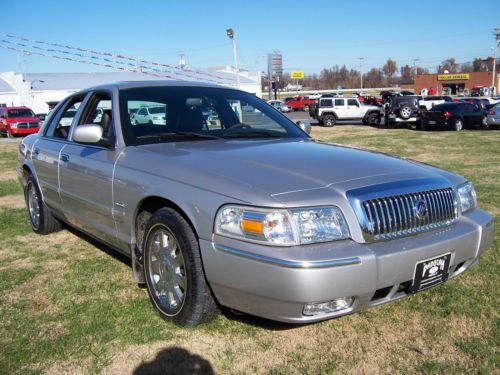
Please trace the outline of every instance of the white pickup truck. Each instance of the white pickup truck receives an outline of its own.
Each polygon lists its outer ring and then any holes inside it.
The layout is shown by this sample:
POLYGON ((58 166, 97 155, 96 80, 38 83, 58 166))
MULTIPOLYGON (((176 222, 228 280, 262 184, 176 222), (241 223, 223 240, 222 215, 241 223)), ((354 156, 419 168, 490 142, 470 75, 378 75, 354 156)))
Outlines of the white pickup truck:
POLYGON ((318 120, 319 123, 327 127, 333 127, 338 120, 361 120, 365 124, 370 124, 374 125, 380 123, 383 114, 381 108, 377 106, 367 105, 361 104, 357 98, 323 98, 318 99, 318 103, 314 111, 310 112, 310 116, 318 120))

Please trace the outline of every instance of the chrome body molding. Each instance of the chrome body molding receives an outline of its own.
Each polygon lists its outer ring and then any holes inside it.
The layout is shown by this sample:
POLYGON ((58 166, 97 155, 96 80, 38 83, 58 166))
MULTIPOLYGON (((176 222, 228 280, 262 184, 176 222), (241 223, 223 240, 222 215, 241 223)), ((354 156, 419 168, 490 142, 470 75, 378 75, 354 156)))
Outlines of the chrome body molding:
POLYGON ((361 264, 361 257, 356 257, 342 258, 338 259, 319 261, 289 261, 281 259, 273 258, 237 249, 220 244, 213 243, 214 249, 220 251, 233 255, 245 258, 286 268, 304 269, 330 268, 361 264))

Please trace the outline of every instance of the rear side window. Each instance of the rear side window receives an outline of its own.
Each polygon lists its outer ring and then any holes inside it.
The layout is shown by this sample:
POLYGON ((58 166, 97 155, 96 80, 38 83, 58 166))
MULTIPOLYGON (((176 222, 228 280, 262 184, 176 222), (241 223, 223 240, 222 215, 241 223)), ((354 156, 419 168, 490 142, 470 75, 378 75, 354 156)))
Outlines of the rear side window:
POLYGON ((331 99, 321 99, 320 104, 321 107, 332 107, 333 105, 333 100, 331 99))
POLYGON ((353 106, 357 106, 357 101, 354 99, 348 99, 348 104, 346 105, 353 106))

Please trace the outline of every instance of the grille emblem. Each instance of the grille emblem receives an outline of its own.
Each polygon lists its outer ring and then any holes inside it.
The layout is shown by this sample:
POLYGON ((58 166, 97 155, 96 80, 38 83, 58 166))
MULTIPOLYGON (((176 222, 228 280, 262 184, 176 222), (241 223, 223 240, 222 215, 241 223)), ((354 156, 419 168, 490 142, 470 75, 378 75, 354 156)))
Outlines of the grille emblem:
POLYGON ((428 210, 427 205, 427 203, 422 199, 418 199, 414 204, 414 209, 416 216, 419 220, 423 220, 427 215, 428 210))

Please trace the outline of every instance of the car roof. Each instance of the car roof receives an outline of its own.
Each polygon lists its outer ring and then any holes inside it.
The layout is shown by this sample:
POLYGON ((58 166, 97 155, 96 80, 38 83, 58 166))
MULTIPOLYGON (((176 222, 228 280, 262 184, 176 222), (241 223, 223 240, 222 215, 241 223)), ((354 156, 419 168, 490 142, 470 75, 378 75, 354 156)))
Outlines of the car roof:
POLYGON ((4 107, 1 109, 9 110, 24 109, 30 109, 29 107, 23 106, 16 106, 12 107, 4 107))
POLYGON ((185 81, 173 80, 151 80, 149 81, 122 81, 90 87, 83 90, 81 92, 109 89, 116 89, 121 90, 126 89, 148 87, 207 87, 218 88, 233 89, 235 88, 202 82, 185 81))

